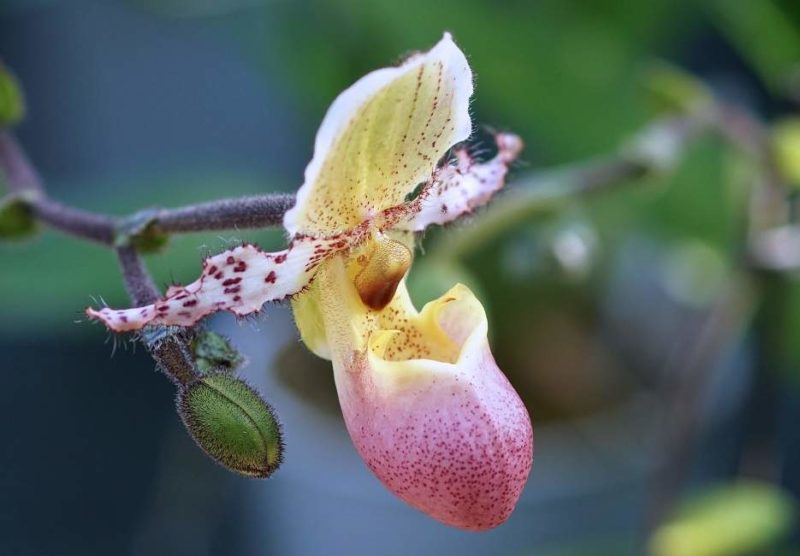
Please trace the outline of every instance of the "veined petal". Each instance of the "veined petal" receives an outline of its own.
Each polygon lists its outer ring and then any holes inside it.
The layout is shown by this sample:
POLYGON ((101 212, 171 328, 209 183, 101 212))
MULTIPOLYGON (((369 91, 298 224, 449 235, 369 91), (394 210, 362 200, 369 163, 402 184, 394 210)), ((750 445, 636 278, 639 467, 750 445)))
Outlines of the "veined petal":
POLYGON ((472 74, 466 59, 446 32, 439 43, 427 53, 415 55, 398 67, 385 68, 370 73, 339 95, 327 112, 316 138, 313 158, 306 170, 304 183, 298 192, 297 203, 284 217, 284 226, 290 234, 330 235, 355 226, 387 208, 402 204, 406 196, 420 183, 429 180, 439 160, 451 146, 466 139, 472 133, 468 105, 473 90, 472 74))
POLYGON ((257 311, 267 302, 281 300, 300 291, 308 284, 321 261, 331 254, 348 247, 353 237, 343 235, 326 239, 296 238, 287 249, 279 252, 267 253, 252 245, 246 244, 205 259, 201 276, 189 285, 170 287, 163 298, 151 305, 121 310, 106 308, 98 310, 89 308, 85 311, 89 317, 101 321, 110 329, 117 332, 138 330, 149 324, 189 326, 211 313, 227 310, 241 317, 257 311))
POLYGON ((509 165, 516 159, 522 148, 522 141, 518 136, 500 132, 496 137, 498 151, 496 156, 487 162, 480 163, 474 162, 464 147, 455 151, 456 165, 449 164, 437 169, 431 181, 414 201, 409 204, 393 228, 400 230, 421 231, 431 224, 443 224, 452 221, 486 203, 504 184, 509 165))
POLYGON ((380 312, 363 308, 351 284, 344 258, 336 256, 325 262, 318 273, 320 310, 333 360, 336 383, 347 428, 362 458, 387 488, 414 507, 451 526, 472 530, 483 530, 497 526, 508 518, 521 494, 533 462, 533 434, 530 419, 521 400, 495 363, 488 346, 486 316, 479 302, 466 287, 458 285, 417 314, 402 283, 393 302, 380 312))

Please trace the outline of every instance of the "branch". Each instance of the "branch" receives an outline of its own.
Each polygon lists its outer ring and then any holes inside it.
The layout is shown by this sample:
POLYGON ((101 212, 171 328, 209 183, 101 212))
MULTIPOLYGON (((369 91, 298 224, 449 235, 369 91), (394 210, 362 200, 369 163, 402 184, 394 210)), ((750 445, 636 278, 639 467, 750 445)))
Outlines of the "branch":
POLYGON ((109 246, 113 245, 116 233, 117 223, 115 219, 109 216, 89 212, 63 205, 42 195, 31 199, 29 203, 34 216, 40 221, 53 228, 78 238, 84 239, 109 246))
POLYGON ((130 222, 137 222, 136 232, 141 232, 150 225, 162 232, 170 233, 275 227, 281 225, 284 213, 295 203, 294 194, 273 194, 220 200, 176 209, 154 209, 141 211, 128 217, 120 218, 85 211, 64 205, 48 198, 37 174, 14 136, 9 131, 0 131, 0 170, 5 176, 10 193, 18 196, 28 204, 37 219, 53 228, 70 235, 112 247, 122 234, 123 243, 128 243, 132 237, 120 232, 130 222))
MULTIPOLYGON (((199 374, 195 360, 189 348, 188 330, 174 330, 162 327, 144 331, 141 336, 142 342, 161 370, 178 386, 185 387, 195 380, 199 374)), ((134 305, 145 305, 153 302, 160 297, 160 293, 146 269, 143 262, 134 247, 126 246, 115 249, 123 273, 126 289, 134 305)))
POLYGON ((5 175, 10 192, 20 194, 28 193, 34 196, 44 195, 44 189, 40 180, 17 141, 9 131, 0 130, 0 165, 5 175))
POLYGON ((282 225, 283 216, 295 203, 295 194, 273 194, 220 200, 171 210, 159 210, 153 218, 153 222, 162 232, 185 232, 234 229, 275 227, 282 225))

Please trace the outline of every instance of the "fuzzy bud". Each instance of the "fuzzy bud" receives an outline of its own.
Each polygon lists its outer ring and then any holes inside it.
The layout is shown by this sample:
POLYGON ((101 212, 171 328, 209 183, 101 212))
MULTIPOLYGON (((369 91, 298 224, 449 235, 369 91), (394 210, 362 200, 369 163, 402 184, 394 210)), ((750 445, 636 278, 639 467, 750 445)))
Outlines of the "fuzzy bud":
POLYGON ((254 390, 241 380, 227 374, 216 373, 206 375, 179 392, 177 402, 177 408, 187 429, 197 444, 213 459, 230 470, 246 476, 262 478, 269 477, 282 462, 283 444, 280 426, 272 409, 254 390))

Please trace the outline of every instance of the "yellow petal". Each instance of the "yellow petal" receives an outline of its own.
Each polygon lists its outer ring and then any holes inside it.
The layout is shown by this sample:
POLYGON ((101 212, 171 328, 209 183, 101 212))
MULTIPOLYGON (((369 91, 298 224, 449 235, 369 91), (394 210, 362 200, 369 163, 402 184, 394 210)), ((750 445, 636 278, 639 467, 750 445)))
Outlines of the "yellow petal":
POLYGON ((284 224, 289 234, 331 235, 358 225, 383 210, 401 204, 417 185, 430 178, 438 161, 452 145, 465 139, 472 133, 468 109, 469 99, 473 91, 471 71, 463 54, 447 32, 439 43, 427 53, 415 55, 398 67, 384 68, 366 75, 338 97, 327 112, 316 138, 314 156, 306 170, 304 183, 298 192, 297 205, 285 215, 284 224))

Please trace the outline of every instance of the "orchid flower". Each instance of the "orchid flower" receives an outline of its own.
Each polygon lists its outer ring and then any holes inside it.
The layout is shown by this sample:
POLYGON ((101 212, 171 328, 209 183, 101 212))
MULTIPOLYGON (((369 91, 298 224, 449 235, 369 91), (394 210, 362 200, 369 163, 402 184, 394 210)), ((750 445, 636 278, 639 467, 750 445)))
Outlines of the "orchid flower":
POLYGON ((493 359, 487 340, 487 318, 482 306, 469 289, 459 284, 418 312, 410 300, 404 280, 413 259, 414 235, 432 224, 445 224, 483 204, 503 185, 508 167, 522 147, 515 135, 498 133, 496 157, 479 164, 461 144, 473 131, 468 108, 474 82, 467 60, 448 33, 429 52, 412 56, 401 65, 377 70, 360 79, 335 100, 322 122, 295 206, 285 214, 284 225, 290 239, 287 249, 269 254, 248 243, 204 260, 201 278, 184 287, 172 286, 156 304, 124 310, 88 309, 87 314, 117 332, 138 330, 147 325, 191 325, 212 312, 228 310, 242 317, 260 310, 266 302, 290 299, 302 339, 312 352, 333 362, 335 380, 346 425, 358 452, 380 481, 408 504, 449 525, 470 530, 491 529, 509 518, 533 465, 533 432, 526 408, 493 359))

